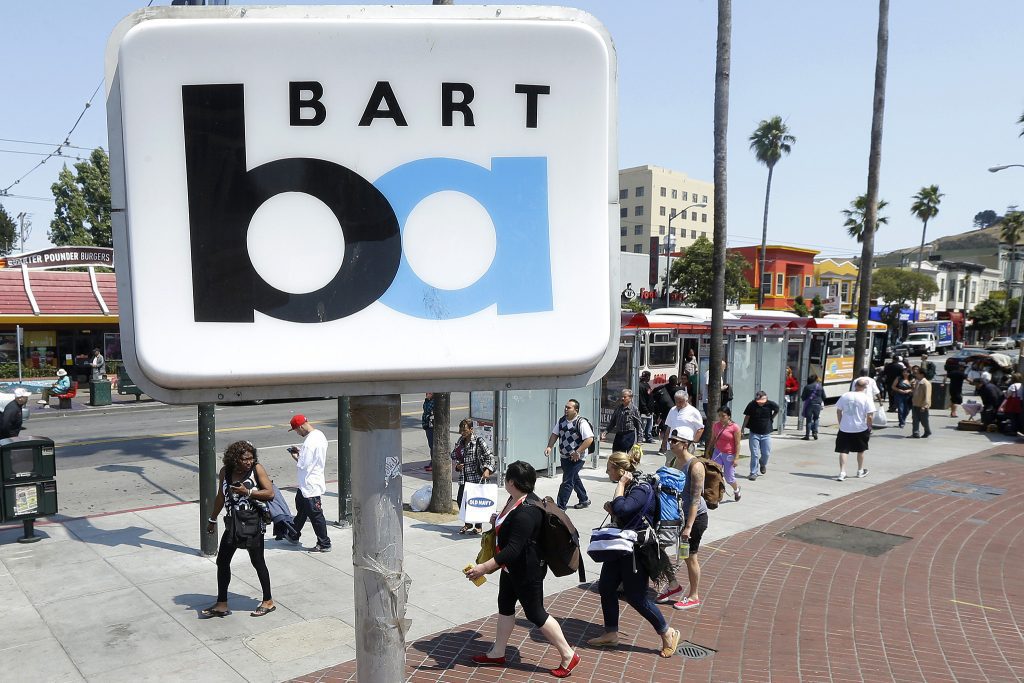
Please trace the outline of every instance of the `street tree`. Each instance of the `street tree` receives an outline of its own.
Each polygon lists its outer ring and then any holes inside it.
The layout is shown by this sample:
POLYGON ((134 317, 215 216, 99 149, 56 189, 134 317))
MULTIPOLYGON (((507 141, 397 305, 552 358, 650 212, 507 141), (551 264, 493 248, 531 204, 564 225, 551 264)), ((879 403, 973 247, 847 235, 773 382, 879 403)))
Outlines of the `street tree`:
MULTIPOLYGON (((863 244, 864 229, 867 211, 867 201, 865 195, 860 195, 850 203, 850 208, 841 210, 845 218, 844 225, 849 236, 854 237, 857 242, 863 244)), ((888 217, 877 215, 889 205, 886 200, 878 200, 876 215, 876 231, 878 225, 888 224, 888 217)), ((861 280, 859 276, 855 282, 851 300, 853 311, 858 311, 859 307, 857 303, 861 280)))
POLYGON ((57 181, 51 187, 56 206, 48 237, 54 245, 90 245, 108 247, 112 246, 109 159, 106 152, 100 147, 91 152, 89 159, 75 163, 73 172, 66 166, 59 172, 57 181))
POLYGON ((938 215, 941 199, 944 195, 939 190, 937 185, 926 186, 913 196, 914 201, 911 207, 911 214, 923 222, 922 235, 917 262, 917 271, 920 272, 923 255, 923 248, 925 243, 928 221, 938 215))
POLYGON ((800 317, 808 317, 810 310, 802 295, 799 295, 794 298, 793 312, 800 317))
POLYGON ((683 256, 673 261, 670 273, 672 288, 682 294, 684 302, 689 306, 705 308, 714 308, 719 300, 723 304, 728 301, 738 301, 750 295, 750 288, 743 274, 751 266, 744 257, 738 254, 728 255, 724 270, 724 294, 722 299, 716 298, 714 288, 714 274, 715 248, 705 236, 701 236, 686 250, 683 256))
POLYGON ((727 154, 729 93, 731 62, 731 31, 732 25, 731 0, 718 0, 715 85, 713 112, 713 173, 715 206, 714 211, 714 244, 712 266, 713 271, 711 337, 707 396, 708 400, 707 417, 709 424, 717 413, 721 397, 723 347, 724 335, 724 312, 727 293, 726 250, 728 233, 727 228, 727 154))
POLYGON ((1010 319, 1010 312, 1003 302, 992 298, 990 298, 981 302, 971 311, 970 316, 973 326, 980 331, 991 331, 999 329, 1006 325, 1010 319))
POLYGON ((1011 295, 1011 284, 1014 279, 1017 259, 1017 245, 1024 236, 1024 212, 1013 210, 1008 212, 1001 222, 1000 239, 1010 245, 1010 265, 1008 269, 1006 281, 1006 292, 1007 300, 1011 295))
POLYGON ((876 269, 872 279, 871 297, 882 299, 886 307, 883 321, 888 325, 891 336, 898 326, 900 313, 909 302, 931 297, 938 292, 938 287, 934 279, 928 275, 906 269, 889 267, 876 269))
POLYGON ((811 313, 813 317, 818 318, 822 317, 824 314, 823 302, 822 301, 820 295, 815 295, 811 303, 811 313))
MULTIPOLYGON (((879 184, 887 66, 889 0, 879 0, 879 16, 876 43, 876 60, 872 116, 864 223, 862 234, 862 252, 859 275, 859 285, 861 292, 871 292, 871 287, 874 251, 874 238, 879 208, 879 184)), ((854 357, 854 370, 859 371, 867 368, 866 355, 868 348, 869 297, 861 296, 858 302, 854 357)))
POLYGON ((0 256, 6 256, 12 252, 17 242, 17 236, 18 232, 13 219, 2 205, 0 205, 0 256))
POLYGON ((977 228, 987 228, 999 222, 1003 218, 993 210, 988 209, 979 212, 974 216, 973 225, 977 228))
MULTIPOLYGON (((750 148, 753 152, 757 161, 765 165, 768 170, 763 218, 762 236, 760 252, 760 266, 757 273, 763 274, 765 270, 768 217, 771 187, 774 167, 783 155, 789 155, 796 138, 789 134, 788 128, 780 116, 775 116, 769 119, 762 120, 749 138, 750 148)), ((758 306, 763 308, 764 300, 764 292, 763 287, 758 287, 758 306)))

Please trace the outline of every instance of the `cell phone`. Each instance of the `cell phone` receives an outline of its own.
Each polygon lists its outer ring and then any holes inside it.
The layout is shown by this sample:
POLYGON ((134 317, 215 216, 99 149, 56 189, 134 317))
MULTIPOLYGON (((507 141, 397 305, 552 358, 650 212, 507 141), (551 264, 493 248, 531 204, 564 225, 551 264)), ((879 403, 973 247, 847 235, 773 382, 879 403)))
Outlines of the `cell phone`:
POLYGON ((288 447, 285 449, 290 453, 294 453, 298 451, 298 449, 296 447, 292 446, 288 447))

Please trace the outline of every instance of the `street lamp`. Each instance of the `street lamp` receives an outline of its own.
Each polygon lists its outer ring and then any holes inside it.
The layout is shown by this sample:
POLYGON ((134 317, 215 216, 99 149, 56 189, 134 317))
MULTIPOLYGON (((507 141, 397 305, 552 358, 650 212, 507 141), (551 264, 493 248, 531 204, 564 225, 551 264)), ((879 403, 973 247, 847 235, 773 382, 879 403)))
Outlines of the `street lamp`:
POLYGON ((680 210, 673 209, 668 216, 668 233, 666 241, 666 271, 665 294, 665 308, 670 307, 670 277, 671 249, 673 240, 672 225, 672 220, 676 217, 681 215, 685 217, 685 212, 692 208, 703 208, 708 205, 705 203, 694 203, 680 210))
POLYGON ((1008 164, 1006 165, 1002 165, 991 167, 988 170, 989 172, 994 173, 1012 167, 1019 167, 1024 168, 1024 164, 1008 164))
MULTIPOLYGON (((1020 334, 1021 318, 1024 313, 1024 291, 1023 291, 1019 298, 1018 305, 1016 333, 1020 334)), ((988 172, 995 173, 1013 167, 1017 167, 1024 168, 1024 164, 1008 164, 995 166, 988 168, 988 172)), ((1014 253, 1011 257, 1010 274, 1010 282, 1012 283, 1014 262, 1017 261, 1016 248, 1015 246, 1014 253)), ((1008 289, 1007 295, 1009 301, 1009 297, 1012 285, 1008 289)))

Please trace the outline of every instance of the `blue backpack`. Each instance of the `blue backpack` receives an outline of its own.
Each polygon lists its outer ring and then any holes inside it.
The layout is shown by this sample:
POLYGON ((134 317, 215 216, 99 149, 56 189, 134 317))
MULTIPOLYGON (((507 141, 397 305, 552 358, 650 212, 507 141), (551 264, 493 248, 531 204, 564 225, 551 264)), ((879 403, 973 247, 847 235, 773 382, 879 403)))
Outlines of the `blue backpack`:
POLYGON ((686 475, 683 471, 670 467, 664 466, 655 471, 659 482, 659 521, 670 522, 681 520, 680 508, 682 495, 685 489, 686 481, 686 475))

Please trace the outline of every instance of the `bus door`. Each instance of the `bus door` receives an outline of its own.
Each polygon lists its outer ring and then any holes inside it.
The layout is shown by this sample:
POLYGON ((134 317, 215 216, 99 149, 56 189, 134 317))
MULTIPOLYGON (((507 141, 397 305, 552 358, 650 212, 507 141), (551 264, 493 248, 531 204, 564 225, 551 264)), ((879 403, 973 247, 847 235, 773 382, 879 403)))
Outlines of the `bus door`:
MULTIPOLYGON (((809 373, 809 359, 807 339, 807 334, 801 330, 789 330, 785 333, 786 343, 786 366, 792 369, 794 375, 802 387, 806 383, 809 373)), ((800 408, 799 393, 795 401, 787 405, 787 415, 797 417, 797 429, 803 428, 803 418, 800 408)))
POLYGON ((700 375, 699 364, 699 354, 701 342, 701 335, 694 333, 679 334, 678 341, 679 376, 687 375, 689 383, 688 387, 691 405, 697 406, 697 398, 699 394, 700 375), (693 372, 688 372, 686 367, 691 351, 694 359, 693 372))

